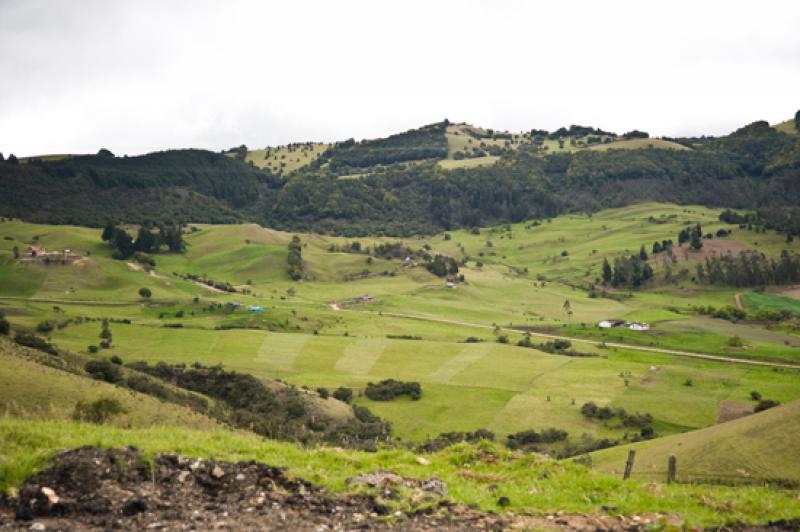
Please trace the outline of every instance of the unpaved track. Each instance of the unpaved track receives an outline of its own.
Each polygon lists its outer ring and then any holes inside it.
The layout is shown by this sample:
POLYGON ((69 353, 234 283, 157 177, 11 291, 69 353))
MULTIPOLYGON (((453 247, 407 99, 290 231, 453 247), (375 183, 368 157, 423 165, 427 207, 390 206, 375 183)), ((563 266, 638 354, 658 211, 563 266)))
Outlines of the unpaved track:
MULTIPOLYGON (((557 339, 597 346, 602 344, 608 347, 612 347, 694 358, 721 362, 785 368, 800 369, 800 364, 795 364, 767 361, 730 357, 685 351, 650 347, 619 343, 608 342, 535 332, 530 331, 529 335, 553 340, 557 339)), ((430 316, 388 312, 382 312, 382 316, 387 316, 457 325, 494 330, 494 326, 430 316)), ((499 330, 507 332, 520 333, 520 330, 500 326, 499 330)))

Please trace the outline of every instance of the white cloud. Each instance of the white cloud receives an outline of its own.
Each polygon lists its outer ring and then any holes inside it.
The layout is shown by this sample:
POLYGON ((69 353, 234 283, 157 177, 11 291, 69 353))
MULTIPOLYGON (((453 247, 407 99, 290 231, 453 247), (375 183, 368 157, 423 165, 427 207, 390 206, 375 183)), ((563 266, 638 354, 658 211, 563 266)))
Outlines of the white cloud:
POLYGON ((503 129, 555 128, 575 122, 620 131, 639 127, 658 135, 721 134, 756 119, 784 120, 800 106, 796 88, 800 86, 800 4, 793 1, 609 2, 437 1, 293 1, 289 2, 101 1, 60 2, 0 0, 0 152, 23 154, 96 151, 102 145, 121 155, 175 147, 223 148, 242 143, 259 146, 297 141, 374 137, 445 118, 503 129))

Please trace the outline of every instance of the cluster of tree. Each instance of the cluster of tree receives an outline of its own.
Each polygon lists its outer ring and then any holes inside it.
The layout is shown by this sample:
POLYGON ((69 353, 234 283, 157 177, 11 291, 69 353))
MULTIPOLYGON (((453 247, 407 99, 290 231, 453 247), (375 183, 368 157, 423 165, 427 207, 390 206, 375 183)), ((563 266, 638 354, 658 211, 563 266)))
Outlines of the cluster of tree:
POLYGON ((616 136, 616 133, 605 131, 601 129, 587 126, 573 125, 568 128, 562 127, 548 135, 550 139, 560 139, 566 137, 583 137, 588 135, 611 136, 616 136))
POLYGON ((659 242, 657 241, 653 243, 652 250, 652 254, 657 254, 663 252, 667 252, 668 254, 672 254, 673 242, 671 239, 666 239, 659 242))
POLYGON ((428 271, 439 277, 445 277, 457 274, 459 270, 458 263, 454 258, 441 255, 435 255, 432 259, 426 262, 425 266, 428 271))
MULTIPOLYGON (((595 357, 595 354, 578 352, 572 349, 571 341, 564 339, 558 339, 541 343, 534 343, 531 339, 531 335, 527 334, 517 342, 517 346, 535 349, 548 353, 577 357, 595 357)), ((507 343, 507 337, 502 336, 497 339, 501 343, 507 343)))
POLYGON ((639 254, 614 258, 613 270, 607 258, 604 261, 602 265, 602 280, 605 285, 610 285, 614 287, 626 287, 632 289, 639 288, 653 277, 653 271, 651 266, 647 262, 647 255, 642 245, 639 254))
POLYGON ((316 415, 310 415, 306 405, 306 395, 293 387, 285 386, 272 390, 261 380, 249 374, 228 371, 219 366, 207 367, 197 363, 191 366, 159 364, 152 366, 143 361, 126 365, 129 369, 156 377, 184 389, 199 393, 221 402, 231 410, 226 415, 235 425, 271 438, 310 443, 320 441, 363 448, 374 449, 378 441, 388 440, 391 435, 391 426, 363 407, 353 407, 354 418, 344 424, 316 415))
POLYGON ((698 223, 691 228, 685 228, 680 231, 678 235, 678 241, 679 245, 689 242, 691 248, 696 251, 702 248, 703 245, 702 240, 703 236, 701 224, 698 223))
POLYGON ((8 336, 10 332, 10 323, 6 318, 4 313, 0 310, 0 335, 8 336))
POLYGON ((257 169, 225 155, 201 150, 174 150, 133 157, 115 157, 103 153, 44 161, 35 159, 24 165, 0 165, 0 178, 15 190, 14 197, 0 196, 0 212, 24 219, 46 223, 63 223, 102 227, 110 217, 125 223, 143 224, 149 221, 170 224, 177 220, 190 220, 212 223, 230 223, 250 218, 244 211, 255 204, 260 196, 269 195, 269 189, 278 185, 278 178, 266 171, 257 169))
POLYGON ((702 283, 740 287, 757 287, 769 285, 782 285, 800 282, 800 256, 783 249, 778 259, 769 258, 762 253, 742 251, 737 255, 717 255, 706 258, 705 262, 697 264, 697 280, 702 283))
POLYGON ((173 272, 174 275, 183 279, 204 284, 215 289, 231 293, 236 293, 237 289, 229 281, 221 281, 208 278, 207 277, 191 273, 181 274, 173 272))
POLYGON ((407 161, 415 161, 425 159, 439 159, 447 157, 448 147, 445 133, 448 122, 444 121, 380 139, 372 140, 365 140, 357 143, 353 139, 337 144, 330 148, 323 154, 318 163, 327 160, 329 169, 336 172, 351 168, 361 168, 407 161))
POLYGON ((182 229, 180 225, 167 225, 161 224, 154 227, 158 230, 153 232, 153 227, 148 225, 140 227, 135 241, 125 229, 109 223, 104 228, 101 237, 103 241, 107 242, 115 250, 112 257, 116 259, 127 259, 138 253, 159 253, 162 247, 166 246, 170 252, 181 253, 186 249, 182 234, 182 229))
POLYGON ((14 337, 15 344, 16 343, 23 346, 42 351, 51 355, 57 356, 58 352, 54 345, 42 338, 31 333, 25 332, 17 332, 14 337))
MULTIPOLYGON (((576 153, 545 154, 532 145, 504 153, 497 165, 444 170, 431 161, 416 160, 415 164, 395 163, 400 151, 436 142, 437 150, 446 150, 444 123, 394 138, 338 146, 317 161, 282 178, 250 166, 233 157, 196 150, 171 151, 130 158, 96 155, 18 165, 0 164, 0 178, 15 195, 0 195, 0 213, 32 221, 100 226, 111 217, 123 223, 193 219, 212 223, 248 220, 285 230, 326 232, 354 236, 368 234, 410 235, 448 229, 547 218, 569 211, 591 211, 645 201, 662 201, 724 207, 733 205, 758 212, 791 206, 800 194, 800 143, 796 136, 782 133, 763 123, 754 123, 726 137, 701 141, 691 150, 582 150, 576 153), (360 179, 338 179, 350 164, 367 165, 380 160, 380 166, 357 166, 360 179)), ((776 228, 789 223, 785 214, 769 214, 776 228)), ((576 127, 572 133, 588 133, 576 127)))
POLYGON ((536 452, 541 451, 540 444, 554 443, 566 440, 568 436, 568 432, 554 428, 549 428, 539 432, 532 430, 527 430, 508 435, 507 437, 506 444, 510 449, 517 449, 532 452, 536 452))
POLYGON ((637 130, 633 130, 623 134, 623 138, 628 139, 644 138, 645 139, 649 138, 649 133, 642 131, 637 130))
POLYGON ((368 383, 364 393, 369 399, 376 401, 390 401, 402 395, 408 395, 412 400, 416 400, 420 399, 422 393, 420 384, 417 382, 405 382, 392 379, 388 379, 375 383, 368 383))
POLYGON ((440 433, 437 437, 427 439, 417 447, 417 452, 424 453, 431 453, 439 451, 447 447, 463 442, 476 443, 482 440, 495 441, 495 433, 486 429, 477 429, 476 431, 468 432, 452 432, 440 433))
POLYGON ((581 406, 581 414, 588 419, 595 419, 605 421, 617 418, 626 427, 639 428, 641 437, 650 438, 655 436, 652 426, 653 418, 649 413, 641 414, 637 413, 633 414, 629 413, 623 408, 600 407, 593 402, 588 402, 581 406))
POLYGON ((304 271, 302 259, 302 245, 299 236, 294 235, 288 245, 288 257, 287 261, 288 265, 288 273, 291 279, 296 281, 302 279, 304 274, 304 271))

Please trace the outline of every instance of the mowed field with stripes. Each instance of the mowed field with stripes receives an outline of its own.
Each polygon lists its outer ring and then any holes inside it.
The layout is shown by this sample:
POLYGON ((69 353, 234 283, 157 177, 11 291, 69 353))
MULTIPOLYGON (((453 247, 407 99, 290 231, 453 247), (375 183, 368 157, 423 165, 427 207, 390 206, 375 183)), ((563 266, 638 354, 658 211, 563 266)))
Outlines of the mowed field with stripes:
MULTIPOLYGON (((227 368, 312 388, 345 386, 355 388, 357 401, 393 423, 396 433, 405 438, 418 440, 447 431, 487 428, 502 435, 532 428, 558 427, 575 436, 620 437, 625 429, 588 420, 579 413, 581 405, 589 401, 653 414, 657 431, 668 434, 716 424, 721 404, 731 401, 747 403, 750 391, 757 389, 770 398, 786 402, 800 397, 795 372, 682 358, 620 349, 579 348, 595 357, 570 357, 489 341, 475 343, 404 340, 364 336, 356 337, 270 332, 253 330, 168 329, 142 325, 113 324, 115 351, 125 361, 145 360, 150 362, 222 364, 227 368), (390 378, 420 382, 424 393, 419 401, 400 399, 390 402, 374 402, 360 395, 367 383, 390 378), (689 378, 694 384, 690 387, 681 385, 689 378)), ((77 351, 94 341, 98 327, 95 322, 65 328, 53 336, 60 346, 77 351)))

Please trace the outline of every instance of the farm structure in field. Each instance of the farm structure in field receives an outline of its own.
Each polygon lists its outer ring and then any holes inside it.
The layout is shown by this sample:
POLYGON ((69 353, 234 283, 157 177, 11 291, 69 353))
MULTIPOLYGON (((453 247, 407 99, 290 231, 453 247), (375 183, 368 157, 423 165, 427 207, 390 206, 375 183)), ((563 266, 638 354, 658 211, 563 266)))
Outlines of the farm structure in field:
POLYGON ((598 327, 602 329, 619 328, 627 328, 634 331, 646 331, 650 329, 650 324, 643 322, 633 322, 629 323, 623 320, 615 319, 613 320, 603 320, 598 323, 598 327))

